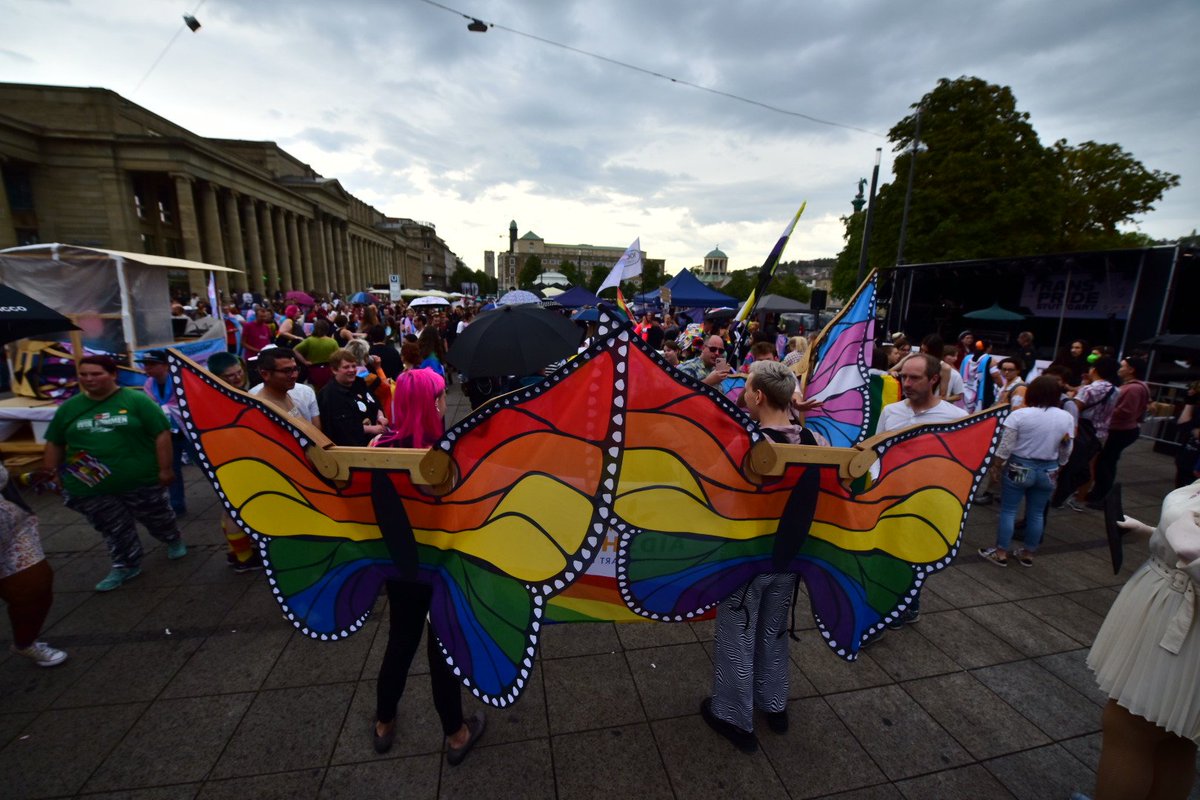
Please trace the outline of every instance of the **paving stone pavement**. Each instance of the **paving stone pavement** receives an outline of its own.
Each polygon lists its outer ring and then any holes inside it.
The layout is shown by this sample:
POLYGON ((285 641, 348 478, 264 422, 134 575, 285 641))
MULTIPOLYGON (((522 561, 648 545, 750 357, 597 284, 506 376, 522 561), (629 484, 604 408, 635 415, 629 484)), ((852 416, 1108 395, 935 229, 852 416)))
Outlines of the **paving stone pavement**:
MULTIPOLYGON (((9 653, 9 639, 0 639, 0 798, 76 796, 138 798, 480 797, 549 798, 1011 798, 1048 800, 1091 788, 1098 756, 1101 697, 1083 659, 1118 589, 1147 554, 1144 541, 1129 542, 1124 570, 1112 575, 1099 513, 1054 512, 1036 567, 1000 569, 979 560, 973 551, 994 539, 997 506, 973 508, 956 563, 928 581, 919 623, 886 635, 855 663, 843 663, 818 640, 803 592, 797 617, 800 641, 792 643, 791 730, 780 736, 761 726, 761 751, 745 756, 707 728, 697 710, 710 682, 712 623, 627 625, 579 624, 547 627, 529 688, 514 708, 488 711, 490 727, 478 748, 460 768, 446 766, 421 647, 399 712, 400 730, 392 752, 377 757, 369 739, 376 676, 386 639, 376 614, 348 641, 322 644, 295 631, 282 617, 262 575, 234 575, 226 566, 215 496, 194 467, 187 467, 189 514, 181 520, 190 555, 173 563, 151 538, 142 577, 113 593, 97 594, 91 588, 108 568, 103 544, 82 518, 51 497, 34 497, 44 542, 56 575, 56 600, 43 638, 71 653, 62 667, 42 670, 9 653)), ((1153 523, 1173 475, 1172 461, 1141 442, 1127 451, 1119 467, 1128 514, 1153 523)), ((468 411, 456 386, 449 407, 453 419, 468 411)), ((464 692, 468 714, 477 702, 464 692)))

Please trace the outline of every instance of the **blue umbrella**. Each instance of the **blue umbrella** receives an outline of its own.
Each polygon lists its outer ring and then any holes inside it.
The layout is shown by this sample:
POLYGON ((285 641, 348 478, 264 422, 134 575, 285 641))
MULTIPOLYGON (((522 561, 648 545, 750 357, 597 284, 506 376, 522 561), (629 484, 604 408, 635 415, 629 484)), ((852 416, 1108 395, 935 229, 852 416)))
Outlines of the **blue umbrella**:
POLYGON ((356 293, 349 298, 349 302, 353 304, 373 304, 377 302, 375 296, 368 292, 361 291, 356 293))
POLYGON ((599 310, 595 307, 582 309, 572 314, 571 318, 573 321, 592 322, 598 321, 599 317, 599 310))

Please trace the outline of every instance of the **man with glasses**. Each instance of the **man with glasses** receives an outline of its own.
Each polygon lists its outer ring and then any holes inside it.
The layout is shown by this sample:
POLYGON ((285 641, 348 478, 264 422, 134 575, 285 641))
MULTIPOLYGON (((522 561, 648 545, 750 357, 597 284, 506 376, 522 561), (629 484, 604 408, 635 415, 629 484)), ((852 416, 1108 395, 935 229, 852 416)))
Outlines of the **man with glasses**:
POLYGON ((271 346, 261 352, 257 360, 257 365, 263 382, 249 392, 288 415, 304 419, 320 429, 321 425, 316 395, 313 389, 305 384, 297 383, 299 371, 295 355, 291 349, 271 346))
POLYGON ((678 365, 677 369, 698 381, 710 386, 717 386, 726 378, 732 374, 732 370, 729 366, 724 356, 725 350, 724 340, 719 336, 711 335, 705 341, 701 348, 698 356, 678 365))

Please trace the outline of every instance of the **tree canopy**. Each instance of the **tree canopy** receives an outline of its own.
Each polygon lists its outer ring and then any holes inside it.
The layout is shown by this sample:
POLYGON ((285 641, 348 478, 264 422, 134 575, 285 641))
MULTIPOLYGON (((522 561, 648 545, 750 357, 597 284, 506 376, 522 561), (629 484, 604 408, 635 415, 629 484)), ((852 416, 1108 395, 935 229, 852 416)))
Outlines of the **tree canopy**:
MULTIPOLYGON (((894 181, 881 185, 876 198, 868 262, 874 268, 896 264, 901 219, 919 118, 919 138, 903 257, 906 263, 975 259, 1136 245, 1136 238, 1120 232, 1117 227, 1148 211, 1167 189, 1179 184, 1179 176, 1147 168, 1117 145, 1088 142, 1072 147, 1062 140, 1049 147, 1042 145, 1026 113, 1019 110, 1012 90, 972 76, 942 80, 913 107, 914 111, 891 128, 889 139, 898 155, 893 164, 894 181)), ((855 287, 866 210, 845 217, 845 245, 838 258, 833 284, 834 294, 847 298, 855 287)))
POLYGON ((523 289, 528 289, 532 287, 537 279, 543 271, 542 262, 538 255, 529 255, 524 262, 518 274, 518 286, 523 289))

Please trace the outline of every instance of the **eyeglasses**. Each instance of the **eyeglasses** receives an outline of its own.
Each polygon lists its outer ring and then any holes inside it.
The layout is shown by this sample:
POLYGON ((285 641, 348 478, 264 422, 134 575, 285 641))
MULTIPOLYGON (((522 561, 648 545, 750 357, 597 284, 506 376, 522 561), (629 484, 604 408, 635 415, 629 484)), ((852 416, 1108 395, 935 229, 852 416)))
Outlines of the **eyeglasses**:
POLYGON ((1006 366, 999 369, 1004 372, 1018 372, 1019 370, 1014 366, 1006 366))

